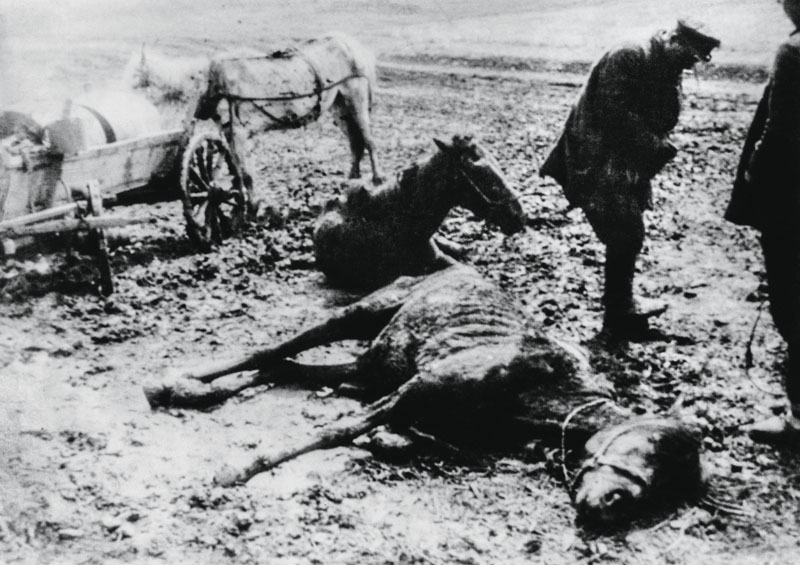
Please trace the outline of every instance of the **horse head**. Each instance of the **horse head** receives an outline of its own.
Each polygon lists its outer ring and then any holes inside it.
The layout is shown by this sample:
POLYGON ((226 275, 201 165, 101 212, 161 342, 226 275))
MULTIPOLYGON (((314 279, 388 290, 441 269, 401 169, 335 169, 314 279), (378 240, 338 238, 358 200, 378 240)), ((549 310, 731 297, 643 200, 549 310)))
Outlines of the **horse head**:
POLYGON ((126 65, 122 79, 123 85, 136 90, 145 90, 149 99, 157 103, 166 102, 173 102, 184 103, 192 99, 202 90, 206 87, 209 68, 209 61, 207 57, 197 56, 188 57, 178 56, 173 56, 151 49, 146 50, 144 44, 140 51, 134 52, 126 65))
POLYGON ((453 172, 453 180, 460 194, 459 204, 476 214, 479 218, 496 225, 507 235, 519 232, 525 228, 526 217, 517 196, 507 181, 497 161, 487 148, 468 136, 455 135, 450 144, 435 138, 434 142, 442 153, 447 156, 453 172))
POLYGON ((194 112, 194 118, 201 120, 214 119, 219 119, 219 110, 218 106, 224 97, 226 90, 224 83, 223 75, 219 61, 212 60, 207 73, 207 80, 205 88, 202 92, 197 100, 194 112))
POLYGON ((219 117, 218 107, 222 98, 217 94, 210 84, 209 88, 202 93, 197 99, 193 117, 199 120, 205 120, 212 119, 217 120, 219 117))

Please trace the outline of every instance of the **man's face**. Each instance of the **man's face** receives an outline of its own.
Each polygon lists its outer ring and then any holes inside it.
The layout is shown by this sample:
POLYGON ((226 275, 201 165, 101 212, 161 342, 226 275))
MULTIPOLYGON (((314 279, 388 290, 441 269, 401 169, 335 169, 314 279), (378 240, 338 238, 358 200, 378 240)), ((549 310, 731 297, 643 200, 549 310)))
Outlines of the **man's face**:
POLYGON ((785 12, 789 18, 792 22, 796 26, 800 27, 800 0, 778 0, 782 2, 783 8, 785 12))

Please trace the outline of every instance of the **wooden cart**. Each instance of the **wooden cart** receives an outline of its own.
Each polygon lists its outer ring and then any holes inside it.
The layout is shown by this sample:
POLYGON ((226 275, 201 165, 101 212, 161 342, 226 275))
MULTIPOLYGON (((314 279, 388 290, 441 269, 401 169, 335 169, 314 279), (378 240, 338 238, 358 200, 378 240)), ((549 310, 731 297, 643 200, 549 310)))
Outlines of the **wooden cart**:
POLYGON ((237 165, 223 137, 216 131, 196 132, 193 121, 187 127, 156 132, 151 135, 91 147, 68 154, 61 153, 44 144, 10 145, 12 138, 7 138, 0 147, 0 239, 7 254, 13 253, 18 244, 42 234, 61 234, 79 231, 87 232, 97 256, 101 293, 111 294, 114 287, 104 232, 106 228, 147 221, 147 218, 125 219, 107 214, 108 208, 123 204, 181 199, 188 235, 198 247, 204 249, 236 233, 247 221, 249 198, 237 165))

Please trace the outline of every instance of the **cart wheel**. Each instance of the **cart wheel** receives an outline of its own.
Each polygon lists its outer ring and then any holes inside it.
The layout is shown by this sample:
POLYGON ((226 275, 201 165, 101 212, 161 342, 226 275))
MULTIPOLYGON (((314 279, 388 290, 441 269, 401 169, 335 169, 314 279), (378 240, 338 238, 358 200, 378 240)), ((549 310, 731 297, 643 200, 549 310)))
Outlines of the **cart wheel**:
MULTIPOLYGON (((100 286, 101 294, 108 296, 114 292, 114 286, 113 275, 111 269, 105 230, 98 228, 89 230, 89 235, 90 245, 94 248, 100 277, 100 286)), ((101 216, 103 211, 102 199, 99 187, 96 182, 90 182, 87 187, 89 208, 89 213, 96 217, 101 216)))
POLYGON ((191 240, 200 247, 206 249, 238 233, 246 224, 249 199, 240 171, 227 144, 217 132, 202 132, 192 136, 184 151, 182 163, 180 182, 187 232, 191 240))

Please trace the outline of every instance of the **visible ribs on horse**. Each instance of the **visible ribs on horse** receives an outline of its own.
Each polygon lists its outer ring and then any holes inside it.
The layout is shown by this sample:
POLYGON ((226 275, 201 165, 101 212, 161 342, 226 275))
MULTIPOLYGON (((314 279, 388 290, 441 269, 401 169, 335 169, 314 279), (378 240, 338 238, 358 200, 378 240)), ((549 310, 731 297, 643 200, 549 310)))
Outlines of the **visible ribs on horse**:
POLYGON ((439 150, 421 164, 415 164, 401 173, 396 181, 372 192, 363 187, 352 189, 340 198, 330 201, 316 223, 313 236, 316 264, 332 284, 345 287, 374 289, 402 275, 421 275, 452 265, 454 250, 433 238, 435 233, 453 207, 460 206, 472 211, 477 217, 497 226, 507 235, 524 230, 526 219, 522 207, 495 158, 487 148, 470 137, 454 136, 451 142, 434 140, 439 150))
MULTIPOLYGON (((468 267, 454 266, 425 277, 404 277, 336 313, 326 321, 283 342, 242 359, 186 374, 176 382, 144 390, 151 406, 201 406, 219 402, 245 388, 263 382, 301 382, 310 386, 330 386, 348 382, 360 386, 372 401, 361 413, 332 423, 301 444, 282 451, 261 454, 249 466, 220 472, 216 481, 227 486, 247 481, 256 475, 310 451, 344 445, 383 423, 400 430, 412 427, 461 448, 512 449, 537 438, 554 441, 563 436, 562 423, 569 415, 570 425, 563 437, 570 446, 581 445, 600 429, 626 421, 628 416, 609 402, 599 402, 592 410, 574 410, 588 401, 607 398, 608 388, 589 373, 587 360, 577 348, 542 334, 520 304, 468 267), (344 339, 373 339, 367 350, 352 363, 333 366, 310 366, 286 360, 304 350, 344 339), (225 385, 213 383, 217 377, 239 371, 252 371, 225 385)), ((648 500, 642 487, 636 496, 625 497, 625 502, 648 500)), ((617 498, 601 498, 599 504, 615 505, 617 498)), ((602 515, 614 515, 608 508, 602 515)))

